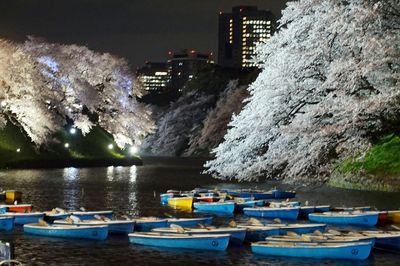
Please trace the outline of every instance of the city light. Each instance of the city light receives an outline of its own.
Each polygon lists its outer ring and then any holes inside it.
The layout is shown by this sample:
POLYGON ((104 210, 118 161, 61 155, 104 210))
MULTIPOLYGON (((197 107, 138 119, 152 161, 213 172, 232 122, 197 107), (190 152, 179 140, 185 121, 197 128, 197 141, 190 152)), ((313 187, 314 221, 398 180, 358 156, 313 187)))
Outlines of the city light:
POLYGON ((70 134, 75 134, 77 130, 75 129, 77 128, 72 128, 69 130, 70 134))
POLYGON ((129 150, 130 154, 133 155, 137 154, 138 150, 139 151, 138 147, 134 146, 132 146, 129 150))
POLYGON ((114 145, 113 144, 109 144, 108 146, 108 150, 109 148, 110 150, 114 148, 114 145))
POLYGON ((18 153, 22 150, 19 148, 17 148, 16 151, 18 153))
POLYGON ((69 148, 69 143, 65 143, 64 146, 65 148, 69 148))

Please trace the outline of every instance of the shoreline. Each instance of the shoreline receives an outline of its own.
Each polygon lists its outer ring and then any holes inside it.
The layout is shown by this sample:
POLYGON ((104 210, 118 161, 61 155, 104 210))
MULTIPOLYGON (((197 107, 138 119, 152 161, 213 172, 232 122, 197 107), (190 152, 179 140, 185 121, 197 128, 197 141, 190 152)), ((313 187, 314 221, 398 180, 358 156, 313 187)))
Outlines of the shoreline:
POLYGON ((79 167, 86 168, 97 167, 118 166, 122 166, 143 165, 143 159, 135 157, 137 158, 119 159, 106 158, 102 159, 47 159, 23 160, 4 163, 0 168, 1 169, 49 169, 56 168, 79 167))

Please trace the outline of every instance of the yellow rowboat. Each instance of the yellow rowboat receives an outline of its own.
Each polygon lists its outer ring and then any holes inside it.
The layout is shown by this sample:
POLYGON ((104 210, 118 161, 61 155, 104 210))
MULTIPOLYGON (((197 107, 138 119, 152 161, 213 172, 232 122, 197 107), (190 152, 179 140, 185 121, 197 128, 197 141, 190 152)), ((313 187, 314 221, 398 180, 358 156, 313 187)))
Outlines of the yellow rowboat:
POLYGON ((175 197, 173 198, 169 198, 168 201, 168 205, 171 207, 181 209, 191 209, 193 204, 193 197, 175 197))
POLYGON ((400 210, 396 211, 388 211, 388 218, 387 218, 389 223, 393 223, 400 224, 400 210))
POLYGON ((14 190, 8 190, 6 191, 5 192, 5 197, 6 201, 14 202, 15 200, 20 201, 21 201, 22 197, 22 192, 14 190))

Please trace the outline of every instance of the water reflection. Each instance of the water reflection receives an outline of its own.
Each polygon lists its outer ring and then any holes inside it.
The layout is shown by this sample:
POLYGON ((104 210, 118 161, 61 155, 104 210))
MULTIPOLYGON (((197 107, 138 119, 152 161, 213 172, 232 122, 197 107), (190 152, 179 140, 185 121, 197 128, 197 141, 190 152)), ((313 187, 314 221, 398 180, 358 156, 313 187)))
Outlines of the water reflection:
MULTIPOLYGON (((15 189, 23 191, 23 200, 33 204, 36 210, 49 210, 55 207, 61 207, 69 209, 76 209, 83 206, 90 210, 113 209, 118 215, 125 214, 147 216, 163 216, 166 212, 179 217, 193 216, 195 214, 176 211, 160 205, 158 195, 169 189, 189 190, 195 187, 208 187, 253 188, 257 186, 261 189, 267 189, 276 186, 286 188, 287 186, 277 183, 239 183, 227 182, 200 175, 202 162, 187 162, 180 160, 169 160, 159 158, 142 166, 123 167, 72 168, 45 170, 16 170, 0 171, 0 186, 5 189, 15 189), (157 197, 153 196, 155 190, 157 197)), ((59 239, 55 240, 24 235, 19 228, 14 234, 0 234, 0 239, 8 240, 15 244, 15 253, 18 259, 26 264, 45 265, 51 264, 56 265, 125 265, 129 264, 148 265, 182 264, 199 265, 302 265, 306 264, 317 265, 319 262, 257 256, 253 255, 247 246, 238 249, 230 247, 226 252, 218 253, 168 250, 134 246, 129 244, 126 237, 113 237, 104 242, 80 241, 59 239), (68 264, 64 261, 68 257, 68 264)), ((399 193, 360 192, 323 187, 313 189, 304 189, 298 193, 298 199, 303 201, 308 200, 310 204, 355 205, 374 205, 380 209, 399 209, 399 193)), ((398 255, 376 252, 366 263, 389 264, 400 259, 398 255)), ((227 224, 233 217, 213 217, 218 224, 227 224)), ((324 265, 342 265, 342 262, 324 261, 324 265)), ((238 221, 248 219, 241 215, 235 215, 234 219, 238 221)))

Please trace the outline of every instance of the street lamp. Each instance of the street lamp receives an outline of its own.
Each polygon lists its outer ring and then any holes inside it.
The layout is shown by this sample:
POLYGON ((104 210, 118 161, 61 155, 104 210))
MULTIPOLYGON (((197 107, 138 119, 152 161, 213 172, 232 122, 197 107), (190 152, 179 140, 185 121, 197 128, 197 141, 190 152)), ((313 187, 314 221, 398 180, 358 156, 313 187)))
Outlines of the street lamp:
POLYGON ((76 132, 76 128, 70 128, 70 131, 69 129, 70 134, 74 135, 76 132))
POLYGON ((129 151, 131 155, 133 155, 137 154, 138 150, 139 151, 138 147, 134 146, 132 146, 129 151))
POLYGON ((69 148, 69 143, 65 143, 64 146, 65 148, 69 148))
POLYGON ((18 153, 22 150, 19 148, 17 148, 16 151, 18 153))
POLYGON ((109 148, 110 150, 113 149, 114 145, 113 147, 113 144, 109 144, 108 146, 108 150, 109 148))

